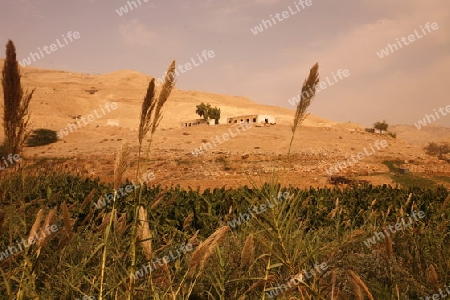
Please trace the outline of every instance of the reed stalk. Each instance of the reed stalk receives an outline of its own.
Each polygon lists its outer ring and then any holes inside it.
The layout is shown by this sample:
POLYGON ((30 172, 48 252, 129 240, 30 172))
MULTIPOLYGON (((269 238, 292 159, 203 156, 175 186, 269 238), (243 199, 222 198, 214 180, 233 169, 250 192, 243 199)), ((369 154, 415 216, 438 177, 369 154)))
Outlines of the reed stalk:
POLYGON ((293 124, 292 123, 291 128, 292 134, 289 146, 287 158, 288 162, 289 162, 291 150, 296 131, 298 127, 305 119, 308 115, 307 110, 315 96, 316 92, 316 86, 319 82, 319 74, 318 72, 319 66, 317 62, 310 70, 310 73, 307 79, 304 81, 301 92, 301 99, 297 106, 293 124))
MULTIPOLYGON (((147 158, 148 160, 154 133, 155 133, 159 125, 162 118, 162 108, 167 101, 175 85, 176 80, 175 69, 176 61, 172 61, 168 68, 164 82, 157 98, 155 95, 155 83, 154 79, 151 80, 148 87, 147 92, 142 105, 138 137, 139 146, 136 173, 136 178, 139 178, 140 165, 143 142, 149 131, 150 133, 150 137, 148 141, 147 154, 147 158)), ((133 204, 133 208, 134 212, 133 217, 133 222, 131 230, 131 264, 129 272, 129 287, 127 291, 127 300, 134 299, 135 281, 134 274, 136 270, 136 245, 138 241, 138 230, 139 210, 141 206, 142 194, 142 188, 135 189, 135 199, 138 199, 133 204)))

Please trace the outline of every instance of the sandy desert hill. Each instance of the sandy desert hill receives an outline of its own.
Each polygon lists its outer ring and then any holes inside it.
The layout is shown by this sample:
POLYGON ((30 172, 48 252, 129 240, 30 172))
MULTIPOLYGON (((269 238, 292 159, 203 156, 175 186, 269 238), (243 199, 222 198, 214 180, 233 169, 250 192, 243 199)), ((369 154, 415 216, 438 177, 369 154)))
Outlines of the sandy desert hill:
MULTIPOLYGON (((55 130, 71 121, 73 115, 86 115, 108 102, 117 102, 121 108, 107 115, 107 119, 119 119, 122 127, 137 128, 139 111, 149 80, 153 77, 131 70, 123 70, 101 75, 93 75, 61 71, 40 69, 26 67, 22 69, 23 84, 30 88, 37 87, 32 103, 33 115, 33 123, 40 126, 49 127, 55 130), (48 116, 53 117, 50 123, 48 116), (90 91, 96 91, 92 95, 90 91)), ((200 118, 195 113, 195 106, 201 102, 207 102, 214 106, 220 106, 223 120, 230 116, 252 114, 271 114, 277 116, 277 123, 286 124, 292 121, 293 111, 279 107, 258 104, 245 97, 223 95, 193 91, 183 91, 175 89, 172 94, 170 100, 165 108, 165 116, 161 124, 162 128, 173 127, 179 127, 180 121, 200 118)), ((334 123, 328 120, 310 115, 304 124, 311 126, 329 126, 334 123)), ((3 60, 0 60, 0 67, 3 67, 3 60)))
MULTIPOLYGON (((248 174, 266 179, 274 169, 280 168, 282 157, 286 155, 291 134, 290 125, 295 111, 284 108, 259 104, 245 97, 222 95, 196 91, 187 91, 175 89, 165 107, 160 128, 156 135, 152 154, 153 158, 146 166, 147 170, 152 170, 156 176, 155 183, 208 187, 223 186, 238 186, 246 183, 248 174), (205 125, 180 129, 180 122, 198 118, 194 107, 201 102, 206 102, 221 108, 222 118, 250 114, 269 114, 275 116, 277 124, 272 126, 255 126, 197 157, 191 153, 194 149, 230 130, 230 125, 209 126, 205 125)), ((124 70, 98 75, 26 67, 21 69, 23 86, 30 89, 37 88, 31 104, 32 128, 48 128, 58 132, 74 121, 75 116, 86 116, 105 107, 106 102, 117 102, 118 108, 69 134, 55 144, 25 149, 25 156, 35 160, 45 158, 51 162, 56 158, 65 158, 67 162, 83 169, 89 174, 105 180, 111 179, 115 154, 125 140, 131 142, 133 152, 137 153, 137 131, 141 104, 151 77, 135 71, 124 70), (118 120, 119 126, 107 126, 109 119, 118 120)), ((389 172, 382 160, 403 160, 418 172, 450 172, 448 166, 424 154, 421 146, 430 139, 430 135, 419 135, 403 126, 396 126, 399 132, 397 139, 382 135, 366 133, 363 126, 352 123, 340 123, 309 115, 298 131, 293 148, 293 160, 288 169, 287 181, 299 186, 313 186, 326 185, 328 176, 324 170, 383 139, 388 141, 389 146, 366 158, 353 167, 342 171, 344 175, 364 178, 379 184, 393 182, 386 176, 389 172)), ((442 132, 429 126, 424 132, 439 136, 442 132)))

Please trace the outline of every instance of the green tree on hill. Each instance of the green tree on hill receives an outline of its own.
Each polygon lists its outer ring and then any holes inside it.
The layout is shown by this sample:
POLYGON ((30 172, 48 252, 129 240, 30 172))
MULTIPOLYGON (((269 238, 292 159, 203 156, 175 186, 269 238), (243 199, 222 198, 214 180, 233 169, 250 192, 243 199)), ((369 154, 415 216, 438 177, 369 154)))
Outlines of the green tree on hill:
POLYGON ((196 106, 196 114, 200 115, 199 116, 204 118, 204 120, 208 121, 210 118, 209 114, 211 107, 211 105, 210 104, 206 104, 202 102, 202 103, 196 106))
POLYGON ((220 115, 221 113, 220 108, 214 107, 215 108, 211 108, 210 113, 210 117, 215 120, 215 124, 219 124, 220 115))
POLYGON ((203 117, 205 121, 209 122, 210 118, 215 120, 215 124, 219 124, 219 121, 221 113, 220 108, 214 107, 213 107, 208 103, 206 104, 202 102, 202 103, 196 106, 196 114, 197 114, 201 117, 203 117))
POLYGON ((374 127, 377 131, 378 129, 380 133, 383 133, 383 131, 387 131, 389 124, 384 120, 381 122, 379 122, 379 121, 373 124, 374 127))

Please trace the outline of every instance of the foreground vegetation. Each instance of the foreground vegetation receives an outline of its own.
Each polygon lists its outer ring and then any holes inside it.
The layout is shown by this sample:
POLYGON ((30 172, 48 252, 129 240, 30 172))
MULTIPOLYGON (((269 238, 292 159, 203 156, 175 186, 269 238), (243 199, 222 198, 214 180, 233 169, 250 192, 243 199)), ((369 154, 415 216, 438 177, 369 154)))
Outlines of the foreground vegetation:
MULTIPOLYGON (((433 293, 450 282, 450 256, 449 237, 450 195, 444 187, 430 190, 417 188, 401 189, 388 186, 335 189, 316 189, 302 190, 292 187, 280 187, 275 181, 260 187, 243 187, 235 190, 219 189, 201 191, 155 186, 142 188, 141 202, 151 234, 145 239, 142 235, 146 227, 141 222, 137 256, 137 271, 153 260, 154 270, 140 273, 135 279, 136 299, 271 299, 270 291, 279 291, 278 299, 365 299, 364 295, 370 299, 417 299, 433 293), (411 225, 369 246, 366 240, 384 228, 407 219, 412 212, 424 211, 425 218, 414 220, 411 225), (277 287, 294 277, 299 281, 288 289, 277 287), (327 269, 312 276, 310 270, 324 262, 327 269), (264 211, 252 209, 269 202, 273 204, 264 211), (242 220, 240 225, 232 220, 242 220), (248 212, 249 218, 242 217, 248 212), (177 250, 184 246, 185 251, 177 250)), ((75 299, 99 294, 104 231, 108 224, 112 206, 97 207, 98 199, 114 190, 114 186, 109 186, 98 181, 71 175, 56 174, 24 175, 3 178, 0 184, 1 205, 0 222, 0 251, 4 251, 21 239, 28 239, 32 230, 36 231, 35 220, 40 213, 44 223, 57 225, 58 231, 27 248, 0 260, 0 269, 3 279, 0 284, 0 295, 14 296, 20 288, 28 297, 36 299, 75 299), (51 214, 48 222, 42 215, 51 214)), ((137 199, 132 192, 118 200, 108 242, 103 295, 108 299, 123 299, 128 288, 133 204, 137 199)))

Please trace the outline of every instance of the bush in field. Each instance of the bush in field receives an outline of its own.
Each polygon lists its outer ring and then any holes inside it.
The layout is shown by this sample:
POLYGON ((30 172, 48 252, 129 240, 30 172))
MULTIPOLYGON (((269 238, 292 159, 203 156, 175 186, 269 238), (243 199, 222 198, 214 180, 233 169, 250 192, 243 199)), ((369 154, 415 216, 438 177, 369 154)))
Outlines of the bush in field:
POLYGON ((435 156, 441 157, 443 155, 450 153, 450 144, 445 142, 441 143, 431 142, 426 146, 424 148, 425 152, 430 155, 435 156))
POLYGON ((377 122, 373 124, 374 127, 377 131, 378 129, 380 133, 383 133, 383 131, 387 131, 387 130, 389 126, 389 124, 384 120, 381 122, 377 122))
POLYGON ((389 131, 388 130, 387 135, 390 136, 395 139, 397 138, 397 134, 393 132, 389 131))
POLYGON ((32 133, 27 141, 27 146, 29 147, 33 147, 42 146, 57 142, 57 132, 52 130, 46 129, 37 129, 32 131, 32 133))

